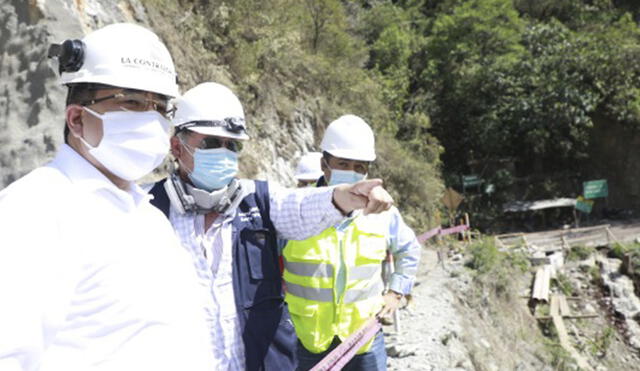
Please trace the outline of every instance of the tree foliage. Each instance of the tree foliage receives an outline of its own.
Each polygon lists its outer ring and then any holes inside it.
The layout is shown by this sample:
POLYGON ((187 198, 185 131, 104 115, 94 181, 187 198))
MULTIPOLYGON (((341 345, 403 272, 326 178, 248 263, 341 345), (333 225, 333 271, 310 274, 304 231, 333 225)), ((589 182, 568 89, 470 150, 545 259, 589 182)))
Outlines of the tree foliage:
MULTIPOLYGON (((377 174, 389 180, 388 184, 415 214, 431 215, 439 197, 440 173, 448 186, 460 188, 460 175, 477 173, 496 188, 494 193, 473 198, 479 200, 474 210, 499 210, 499 203, 513 199, 568 196, 588 169, 591 134, 598 116, 639 130, 640 126, 640 4, 630 0, 367 0, 352 2, 333 0, 224 0, 216 2, 201 0, 180 0, 177 6, 168 0, 145 0, 150 4, 160 4, 178 11, 179 26, 202 55, 199 59, 229 67, 230 77, 245 93, 245 101, 276 88, 287 96, 323 101, 325 124, 342 113, 351 112, 367 118, 383 141, 377 174), (426 206, 414 206, 426 197, 426 206)), ((207 70, 200 65, 188 67, 193 81, 204 78, 207 70)))
POLYGON ((483 205, 472 210, 497 210, 496 203, 515 199, 566 196, 576 191, 577 180, 588 173, 590 142, 595 117, 605 117, 633 128, 640 128, 639 91, 640 84, 638 6, 635 2, 606 0, 444 0, 436 1, 407 0, 379 5, 380 12, 389 15, 399 14, 392 23, 373 18, 370 22, 371 66, 389 86, 388 100, 401 108, 405 123, 398 125, 397 137, 408 142, 432 143, 431 134, 442 146, 443 176, 448 185, 461 188, 460 175, 479 173, 486 181, 498 187, 492 196, 472 197, 483 205), (427 134, 406 122, 415 113, 428 117, 427 134), (405 25, 403 39, 413 41, 402 44, 397 41, 399 25, 405 25), (406 66, 405 72, 387 66, 406 66))

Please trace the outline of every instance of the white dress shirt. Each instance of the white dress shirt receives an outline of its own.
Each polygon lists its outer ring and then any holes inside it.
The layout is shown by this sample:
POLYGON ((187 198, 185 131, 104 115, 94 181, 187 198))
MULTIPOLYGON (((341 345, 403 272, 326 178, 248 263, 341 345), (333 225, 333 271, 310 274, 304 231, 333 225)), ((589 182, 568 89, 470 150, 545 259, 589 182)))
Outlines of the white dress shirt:
POLYGON ((203 306, 208 295, 198 284, 189 253, 181 247, 169 223, 159 210, 149 204, 146 193, 134 185, 128 192, 119 189, 72 149, 64 144, 51 163, 35 170, 12 184, 0 193, 0 370, 82 371, 171 370, 212 370, 212 355, 203 306))

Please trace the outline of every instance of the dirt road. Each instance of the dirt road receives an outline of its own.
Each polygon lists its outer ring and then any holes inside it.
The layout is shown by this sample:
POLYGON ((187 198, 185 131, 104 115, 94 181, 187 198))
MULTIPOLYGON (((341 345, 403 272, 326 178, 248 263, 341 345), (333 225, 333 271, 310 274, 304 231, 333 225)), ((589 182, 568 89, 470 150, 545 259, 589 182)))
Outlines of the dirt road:
POLYGON ((436 250, 425 248, 422 253, 422 264, 418 274, 417 285, 413 291, 412 301, 408 307, 400 312, 401 318, 399 334, 395 334, 392 326, 385 326, 389 370, 469 370, 473 368, 463 345, 457 338, 462 331, 462 326, 459 315, 455 308, 455 297, 447 287, 446 283, 451 280, 449 273, 443 269, 442 265, 438 264, 436 250))

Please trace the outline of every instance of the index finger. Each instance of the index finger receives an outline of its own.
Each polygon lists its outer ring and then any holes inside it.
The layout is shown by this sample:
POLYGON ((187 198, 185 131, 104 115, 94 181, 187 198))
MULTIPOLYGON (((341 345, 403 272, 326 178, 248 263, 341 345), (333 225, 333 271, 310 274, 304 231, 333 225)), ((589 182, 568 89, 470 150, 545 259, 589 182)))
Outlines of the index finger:
POLYGON ((381 186, 383 182, 382 179, 376 178, 368 179, 360 181, 355 184, 353 191, 357 194, 367 196, 377 187, 381 186))

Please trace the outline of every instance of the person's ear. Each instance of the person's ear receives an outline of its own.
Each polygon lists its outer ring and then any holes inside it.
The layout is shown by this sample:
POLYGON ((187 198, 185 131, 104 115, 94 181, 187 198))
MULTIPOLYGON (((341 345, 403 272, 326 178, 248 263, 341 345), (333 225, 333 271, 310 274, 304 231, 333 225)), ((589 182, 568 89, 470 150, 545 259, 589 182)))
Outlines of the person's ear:
POLYGON ((325 172, 329 170, 329 168, 327 164, 326 160, 323 156, 320 160, 321 169, 324 173, 325 172))
POLYGON ((327 183, 329 182, 331 171, 330 167, 328 165, 327 161, 323 156, 320 161, 321 161, 321 169, 324 175, 324 178, 327 183))
POLYGON ((72 104, 67 106, 65 114, 66 124, 69 129, 70 134, 76 137, 83 137, 83 127, 82 116, 83 110, 81 105, 72 104))
POLYGON ((172 155, 177 159, 181 156, 183 149, 182 143, 181 142, 177 135, 175 135, 171 137, 170 142, 170 146, 172 155))

